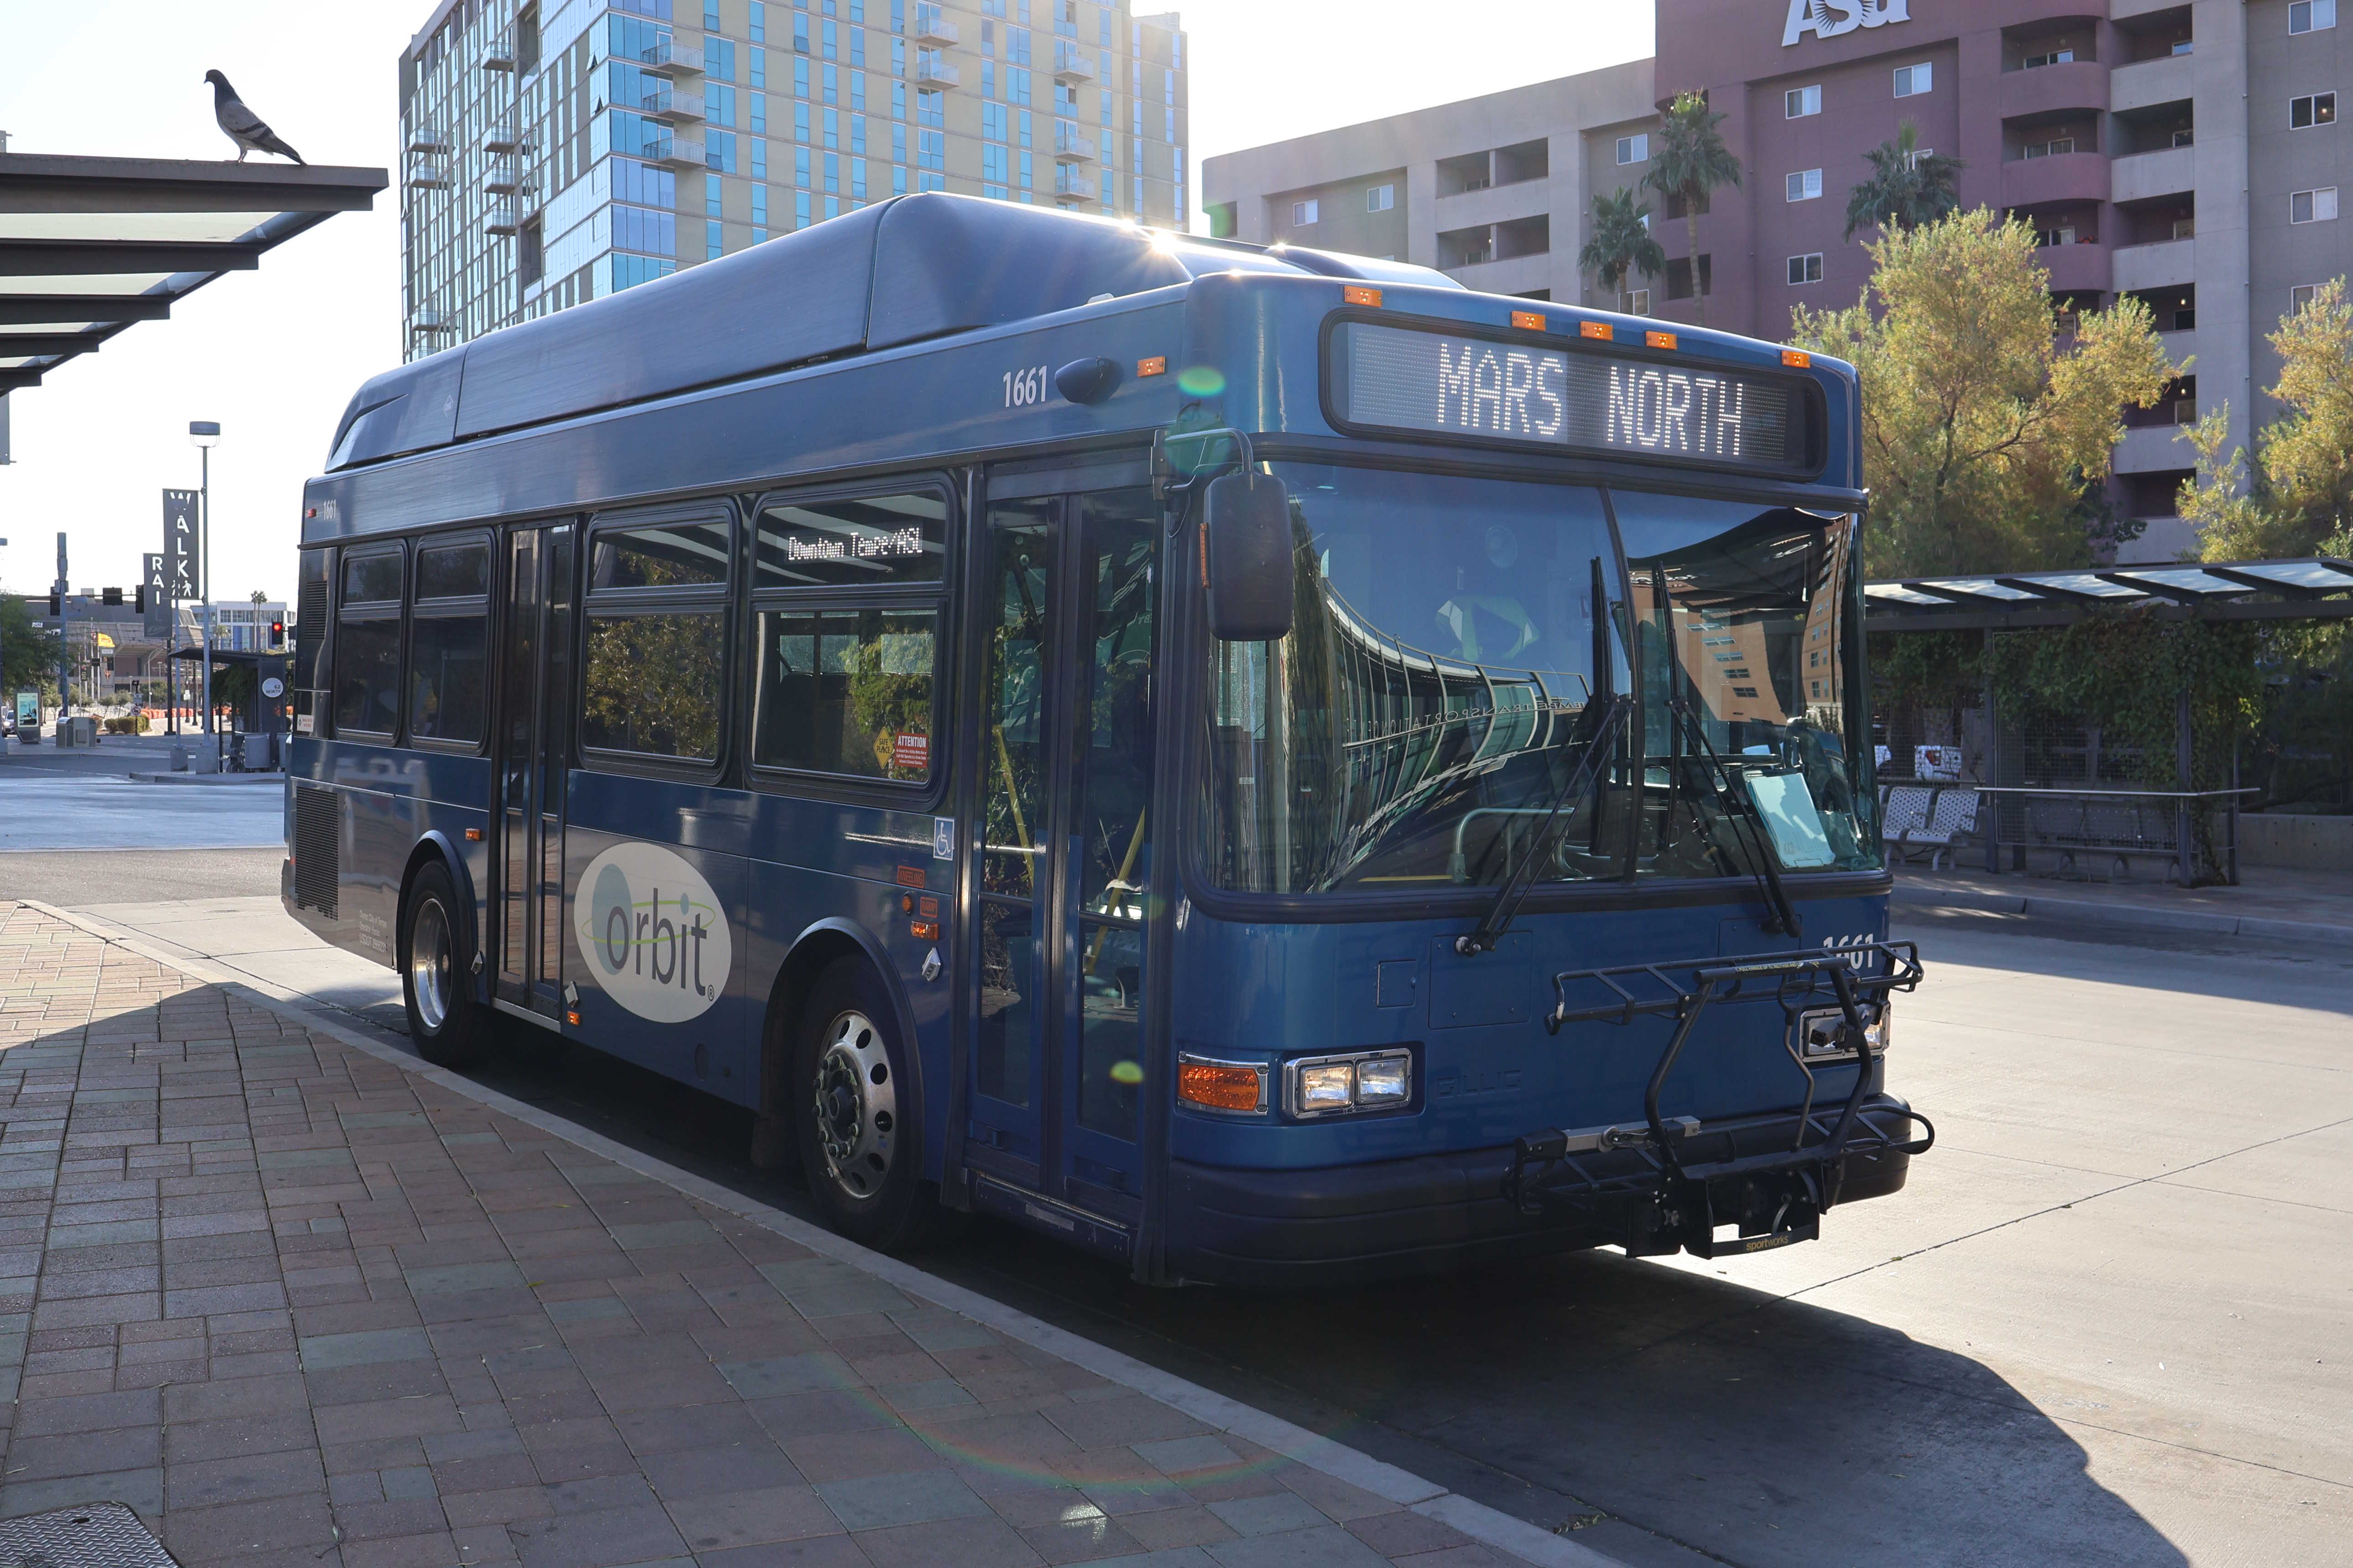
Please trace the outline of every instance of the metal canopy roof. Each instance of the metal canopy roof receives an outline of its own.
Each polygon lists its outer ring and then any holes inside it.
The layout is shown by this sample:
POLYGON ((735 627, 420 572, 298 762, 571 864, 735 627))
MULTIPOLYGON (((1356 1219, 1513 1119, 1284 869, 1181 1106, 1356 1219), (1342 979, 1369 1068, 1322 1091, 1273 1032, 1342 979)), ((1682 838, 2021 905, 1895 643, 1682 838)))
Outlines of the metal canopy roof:
POLYGON ((2062 626, 2075 622, 2094 607, 2139 608, 2166 619, 2280 620, 2353 617, 2353 561, 2318 557, 2294 560, 2130 567, 2018 574, 1917 579, 1866 584, 1866 628, 1878 631, 1998 629, 2062 626))
POLYGON ((342 211, 366 211, 389 181, 382 169, 167 160, 0 153, 0 394, 31 385, 74 355, 90 352, 133 321, 164 319, 174 301, 229 270, 254 269, 265 251, 342 211))

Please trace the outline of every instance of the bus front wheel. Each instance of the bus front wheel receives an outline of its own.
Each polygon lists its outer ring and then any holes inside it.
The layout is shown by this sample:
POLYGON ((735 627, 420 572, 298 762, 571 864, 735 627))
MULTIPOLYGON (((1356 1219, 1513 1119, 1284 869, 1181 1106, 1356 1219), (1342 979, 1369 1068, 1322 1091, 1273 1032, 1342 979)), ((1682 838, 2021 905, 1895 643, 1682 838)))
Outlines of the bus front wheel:
POLYGON ((474 998, 471 973, 461 955, 459 906, 447 868, 436 861, 422 868, 412 884, 403 914, 399 963, 409 1034, 420 1055, 432 1065, 455 1068, 470 1064, 480 1056, 488 1029, 484 1008, 474 998))
POLYGON ((935 1196, 921 1177, 921 1140, 899 1086, 905 1080, 907 1048, 895 1038, 894 1012, 880 980, 862 960, 844 957, 822 971, 804 1008, 786 1100, 809 1188, 831 1228, 859 1243, 887 1252, 913 1247, 931 1229, 935 1196))

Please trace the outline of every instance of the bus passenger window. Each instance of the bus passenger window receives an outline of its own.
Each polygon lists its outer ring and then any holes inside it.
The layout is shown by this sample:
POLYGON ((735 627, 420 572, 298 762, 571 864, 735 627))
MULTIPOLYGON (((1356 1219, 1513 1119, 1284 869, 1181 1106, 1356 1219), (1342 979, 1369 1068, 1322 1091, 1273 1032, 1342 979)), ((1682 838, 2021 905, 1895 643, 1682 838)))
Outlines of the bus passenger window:
POLYGON ((589 582, 590 592, 628 588, 653 588, 723 584, 728 578, 729 542, 727 522, 721 521, 698 521, 601 532, 596 537, 589 582))
POLYGON ((770 503, 760 512, 754 558, 755 587, 877 586, 916 582, 937 583, 943 576, 947 501, 936 491, 770 503))
POLYGON ((927 782, 931 772, 937 616, 933 610, 860 609, 856 610, 764 611, 759 617, 760 657, 753 752, 755 764, 914 783, 927 782))
POLYGON ((487 715, 486 662, 489 554, 487 544, 477 542, 460 545, 421 548, 417 553, 416 607, 410 636, 407 724, 409 738, 478 744, 484 733, 487 715))
POLYGON ((580 741, 588 749, 709 762, 718 755, 724 670, 723 615, 718 611, 678 613, 597 613, 592 605, 587 632, 580 741))
POLYGON ((334 718, 337 730, 370 732, 388 738, 396 732, 399 695, 402 558, 397 550, 344 558, 343 591, 338 607, 334 658, 334 718))

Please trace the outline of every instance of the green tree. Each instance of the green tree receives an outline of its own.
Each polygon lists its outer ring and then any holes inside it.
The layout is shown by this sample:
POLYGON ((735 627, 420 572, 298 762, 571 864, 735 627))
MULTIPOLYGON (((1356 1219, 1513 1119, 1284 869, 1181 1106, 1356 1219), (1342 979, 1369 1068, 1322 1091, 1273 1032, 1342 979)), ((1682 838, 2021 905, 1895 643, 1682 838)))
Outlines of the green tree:
POLYGON ((1696 219, 1714 189, 1724 186, 1739 187, 1743 177, 1742 166, 1716 129, 1725 116, 1710 112, 1704 94, 1695 91, 1678 92, 1663 120, 1653 146, 1651 163, 1641 183, 1682 205, 1687 230, 1689 263, 1696 321, 1704 323, 1704 294, 1702 287, 1696 219))
POLYGON ((2125 407, 2152 405, 2178 368, 2168 363, 2146 305, 2127 298, 2107 311, 2085 311, 2064 349, 2031 228, 1978 208, 1912 229, 1895 228, 1867 247, 1875 268, 1864 294, 1852 309, 1793 312, 1792 342, 1854 363, 1862 380, 1865 481, 1873 495, 1864 564, 1873 577, 2060 568, 2088 563, 2087 501, 2106 475, 2125 407))
POLYGON ((26 689, 53 690, 61 642, 55 632, 39 627, 21 596, 0 594, 0 700, 13 706, 15 692, 26 689))
POLYGON ((1637 205, 1633 186, 1592 198, 1591 236, 1579 252, 1579 268, 1594 277, 1598 286, 1610 294, 1613 309, 1620 303, 1629 274, 1638 269, 1646 279, 1655 277, 1667 265, 1663 249, 1651 231, 1648 220, 1651 210, 1648 203, 1637 205))
POLYGON ((2269 339, 2282 361, 2279 380, 2266 392, 2283 406, 2283 415, 2258 431, 2252 484, 2245 450, 2222 451, 2228 434, 2228 404, 2211 409, 2185 436, 2198 453, 2197 475, 2180 487, 2177 510, 2200 525, 2200 555, 2211 562, 2345 553, 2353 549, 2353 301, 2348 301, 2345 278, 2325 283, 2306 304, 2284 317, 2269 339))
POLYGON ((1905 121, 1894 139, 1863 153, 1873 171, 1865 181, 1852 187, 1848 204, 1844 237, 1851 241, 1859 228, 1913 229, 1940 219, 1958 209, 1957 174, 1966 165, 1963 161, 1940 153, 1919 154, 1917 125, 1905 121))

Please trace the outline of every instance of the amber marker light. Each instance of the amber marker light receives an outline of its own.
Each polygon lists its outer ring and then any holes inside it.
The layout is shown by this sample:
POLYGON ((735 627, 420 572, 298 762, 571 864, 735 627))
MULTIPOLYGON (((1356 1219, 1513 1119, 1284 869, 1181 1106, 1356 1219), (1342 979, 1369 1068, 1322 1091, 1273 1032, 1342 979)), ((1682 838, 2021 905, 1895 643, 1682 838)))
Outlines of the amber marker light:
POLYGON ((1166 369, 1166 356, 1153 356, 1137 361, 1136 374, 1140 377, 1156 376, 1165 374, 1166 369))
POLYGON ((1585 338, 1604 341, 1611 341, 1615 338, 1611 323, 1588 321, 1579 323, 1579 334, 1585 338))
POLYGON ((483 831, 479 828, 466 828, 463 834, 468 842, 480 842, 483 837, 483 831))
POLYGON ((911 922, 911 937, 919 941, 936 941, 939 936, 939 927, 938 922, 918 921, 911 922))
POLYGON ((1382 290, 1377 288, 1360 285, 1344 286, 1344 300, 1346 304, 1369 308, 1380 308, 1383 303, 1382 290))
POLYGON ((579 1026, 581 1020, 581 1015, 576 1011, 566 1011, 565 1019, 567 1024, 574 1026, 579 1026))
POLYGON ((1780 354, 1781 363, 1786 366, 1793 368, 1809 368, 1810 364, 1810 355, 1808 352, 1793 349, 1783 349, 1780 354))
POLYGON ((1546 321, 1544 316, 1540 312, 1515 310, 1511 312, 1511 325, 1516 329, 1542 331, 1546 329, 1546 321))
POLYGON ((1266 1068, 1262 1065, 1228 1062, 1180 1055, 1177 1070, 1177 1093, 1180 1100, 1207 1109, 1228 1113, 1263 1114, 1265 1108, 1266 1068))
POLYGON ((1645 334, 1645 344, 1651 349, 1674 350, 1678 345, 1676 333, 1668 331, 1648 331, 1645 334))

